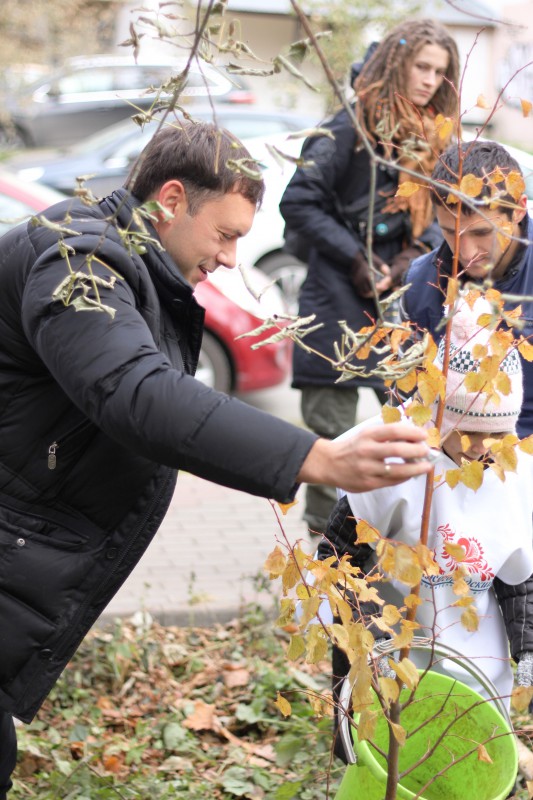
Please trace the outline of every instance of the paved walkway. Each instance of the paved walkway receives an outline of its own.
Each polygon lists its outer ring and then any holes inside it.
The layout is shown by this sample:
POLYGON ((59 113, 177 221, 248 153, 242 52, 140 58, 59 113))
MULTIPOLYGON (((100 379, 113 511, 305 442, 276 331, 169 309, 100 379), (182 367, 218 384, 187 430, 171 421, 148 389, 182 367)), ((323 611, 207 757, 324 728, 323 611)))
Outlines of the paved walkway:
MULTIPOLYGON (((164 624, 203 623, 226 620, 237 613, 244 603, 255 601, 271 606, 274 600, 267 592, 257 590, 257 576, 277 595, 278 583, 271 583, 263 570, 264 561, 282 535, 280 522, 290 542, 302 539, 312 548, 305 523, 301 519, 304 491, 299 492, 299 503, 282 516, 277 505, 278 517, 270 501, 213 484, 183 472, 179 477, 174 498, 162 526, 138 566, 106 609, 105 617, 130 615, 144 608, 164 624)), ((299 393, 285 388, 249 398, 254 404, 296 423, 300 422, 298 404, 299 393)), ((378 409, 373 393, 363 393, 360 409, 362 419, 378 409)))

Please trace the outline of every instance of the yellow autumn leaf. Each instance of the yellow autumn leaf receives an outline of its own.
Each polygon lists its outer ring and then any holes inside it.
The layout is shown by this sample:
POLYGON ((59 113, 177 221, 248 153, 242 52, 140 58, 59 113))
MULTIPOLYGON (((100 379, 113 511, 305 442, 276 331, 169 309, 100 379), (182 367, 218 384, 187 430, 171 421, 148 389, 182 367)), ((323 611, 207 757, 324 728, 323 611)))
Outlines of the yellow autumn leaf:
POLYGON ((396 740, 401 747, 405 745, 406 739, 406 733, 405 729, 401 725, 397 723, 389 722, 390 727, 396 740))
POLYGON ((510 318, 517 319, 521 317, 522 313, 522 305, 517 305, 514 309, 508 310, 507 309, 505 313, 508 318, 510 318))
POLYGON ((464 559, 466 554, 465 550, 461 545, 455 544, 451 542, 444 543, 444 549, 446 553, 452 557, 456 561, 461 563, 464 559))
POLYGON ((293 621, 295 609, 295 605, 293 600, 289 598, 282 598, 280 602, 281 607, 279 616, 275 623, 277 627, 283 627, 293 621))
POLYGON ((513 689, 511 699, 511 704, 514 709, 519 712, 522 712, 527 710, 531 701, 533 698, 533 687, 527 687, 519 686, 513 689))
POLYGON ((524 339, 522 339, 519 344, 517 348, 520 354, 526 361, 531 362, 533 361, 533 344, 524 339))
POLYGON ((410 594, 405 597, 404 601, 405 605, 408 609, 416 608, 420 606, 423 602, 423 601, 418 595, 410 594))
POLYGON ((419 674, 415 665, 409 658, 404 658, 395 664, 395 670, 397 675, 403 682, 409 690, 414 690, 418 684, 419 680, 419 674))
POLYGON ((457 298, 458 288, 459 284, 457 279, 453 278, 448 278, 446 298, 443 304, 453 309, 457 298))
POLYGON ((292 712, 292 708, 290 702, 284 698, 278 691, 277 698, 275 704, 283 716, 286 717, 290 716, 292 712))
POLYGON ((356 530, 357 536, 356 543, 359 544, 376 542, 381 538, 378 530, 364 520, 359 520, 357 523, 356 530))
POLYGON ((445 476, 445 481, 449 487, 453 489, 459 484, 461 472, 460 469, 452 469, 446 471, 445 476))
POLYGON ((447 141, 453 132, 454 122, 450 117, 444 117, 440 123, 436 121, 436 127, 438 134, 439 139, 443 142, 447 141))
POLYGON ((305 642, 304 638, 300 635, 293 635, 290 639, 290 643, 287 652, 287 658, 292 661, 294 661, 304 654, 305 650, 305 642))
POLYGON ((522 111, 523 117, 528 117, 531 112, 533 105, 530 101, 523 99, 520 100, 522 111))
POLYGON ((476 105, 477 107, 482 108, 489 108, 489 105, 486 99, 483 94, 479 94, 477 98, 476 105))
POLYGON ((300 625, 302 629, 306 627, 309 622, 315 617, 319 609, 321 602, 320 596, 318 594, 301 600, 300 604, 301 612, 300 625))
POLYGON ((471 174, 467 174, 461 178, 459 187, 461 192, 466 196, 474 198, 479 196, 483 188, 483 179, 471 174))
POLYGON ((464 596, 466 597, 462 597, 455 601, 451 604, 453 607, 466 607, 464 608, 471 606, 474 602, 474 601, 473 597, 469 596, 464 596))
POLYGON ((469 606, 461 615, 461 623, 466 630, 470 632, 474 632, 478 630, 479 624, 479 618, 476 610, 474 606, 469 606))
POLYGON ((328 641, 325 637, 324 632, 320 626, 316 625, 310 626, 307 641, 307 653, 306 660, 310 663, 315 664, 325 659, 328 651, 328 641))
POLYGON ((382 610, 382 616, 384 620, 388 625, 392 626, 398 623, 402 618, 401 614, 396 606, 391 604, 386 604, 382 610))
POLYGON ((492 455, 496 463, 505 471, 512 472, 516 472, 518 461, 518 456, 514 447, 504 447, 492 455))
POLYGON ((410 197, 417 192, 420 188, 424 188, 419 184, 415 183, 411 181, 403 181, 399 186, 395 196, 398 197, 403 197, 407 198, 410 197))
POLYGON ((279 502, 277 503, 283 515, 285 516, 291 508, 298 504, 299 500, 295 500, 290 503, 283 503, 279 502))
POLYGON ((485 386, 487 379, 486 375, 481 370, 478 372, 470 372, 465 375, 464 384, 465 390, 470 393, 477 393, 481 391, 485 386))
POLYGON ((533 455, 533 433, 527 437, 519 442, 518 447, 521 451, 525 452, 526 454, 533 455))
POLYGON ((435 426, 427 430, 428 435, 427 442, 428 446, 436 449, 440 449, 441 445, 441 439, 439 430, 435 426))
POLYGON ((504 470, 497 464, 495 463, 490 463, 489 465, 489 469, 494 472, 499 479, 500 481, 505 482, 506 478, 504 470))
POLYGON ((520 172, 513 170, 506 175, 505 184, 507 193, 511 195, 516 202, 518 201, 525 191, 525 182, 523 177, 520 172))
POLYGON ((497 166, 489 178, 491 178, 491 182, 496 184, 499 183, 503 182, 505 180, 505 176, 503 172, 497 166))
POLYGON ((444 399, 446 385, 445 378, 441 370, 433 364, 428 364, 425 372, 419 373, 418 386, 418 392, 423 402, 424 406, 431 406, 437 398, 444 399))
POLYGON ((453 574, 453 592, 457 597, 466 596, 469 594, 470 590, 468 585, 464 579, 463 575, 457 569, 453 574))
POLYGON ((277 545, 272 552, 268 555, 264 565, 265 571, 269 572, 271 578, 280 576, 285 570, 287 563, 287 559, 282 549, 277 545))
POLYGON ((395 647, 399 650, 409 646, 412 642, 414 637, 414 631, 409 629, 410 628, 403 627, 400 633, 393 636, 393 642, 395 647))
POLYGON ((408 546, 401 544, 396 544, 395 549, 393 569, 389 571, 393 577, 408 586, 415 586, 420 582, 423 572, 418 559, 414 551, 408 546))
POLYGON ((431 420, 432 411, 431 408, 425 406, 414 400, 405 410, 405 414, 419 427, 424 425, 431 420))
POLYGON ((393 630, 381 616, 376 616, 373 621, 374 625, 381 631, 392 635, 394 632, 393 630))
POLYGON ((357 737, 359 741, 371 740, 374 735, 378 716, 378 712, 373 710, 366 709, 361 712, 357 727, 357 737))
POLYGON ((435 560, 434 552, 425 545, 419 542, 414 548, 420 565, 426 575, 437 575, 440 573, 440 569, 435 560))
POLYGON ((482 463, 478 461, 473 461, 469 463, 464 463, 460 470, 461 474, 461 482, 466 486, 476 492, 482 485, 484 468, 482 463))
POLYGON ((282 580, 283 592, 286 593, 291 589, 297 584, 301 577, 301 573, 296 563, 291 560, 284 571, 282 575, 282 580))
POLYGON ((297 597, 302 600, 307 599, 310 595, 310 593, 316 593, 313 587, 309 587, 301 582, 296 588, 295 592, 297 597))
POLYGON ((380 676, 378 682, 379 682, 380 694, 383 701, 388 708, 392 702, 396 702, 399 696, 399 688, 396 679, 380 676))
MULTIPOLYGON (((408 394, 410 394, 416 386, 417 380, 417 372, 413 369, 405 376, 397 381, 396 380, 396 385, 399 391, 408 394)), ((392 411, 398 412, 398 417, 383 419, 387 422, 395 422, 401 419, 400 413, 397 407, 392 407, 385 405, 382 409, 382 417, 384 417, 384 413, 386 409, 391 408, 392 411)))
POLYGON ((483 744, 479 744, 477 750, 478 760, 487 763, 492 764, 493 762, 486 748, 483 744))
POLYGON ((513 234, 513 226, 511 222, 502 222, 498 228, 496 237, 499 246, 502 251, 505 251, 509 246, 511 242, 511 238, 513 234))
POLYGON ((494 387, 496 391, 505 396, 509 395, 512 389, 512 387, 509 375, 505 372, 502 371, 497 374, 494 384, 494 387))
POLYGON ((488 355, 488 350, 486 346, 482 344, 474 344, 472 351, 472 355, 476 360, 480 360, 488 355))

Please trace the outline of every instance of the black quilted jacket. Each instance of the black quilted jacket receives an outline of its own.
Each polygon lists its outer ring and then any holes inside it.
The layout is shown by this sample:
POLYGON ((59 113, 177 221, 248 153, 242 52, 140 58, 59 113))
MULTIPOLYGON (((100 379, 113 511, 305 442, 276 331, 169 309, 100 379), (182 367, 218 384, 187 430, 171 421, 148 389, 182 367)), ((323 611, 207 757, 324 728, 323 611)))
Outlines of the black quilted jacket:
POLYGON ((58 233, 46 227, 19 226, 0 239, 0 708, 29 722, 85 634, 143 554, 160 523, 171 499, 178 468, 230 487, 286 501, 295 493, 295 477, 316 437, 203 386, 193 378, 201 342, 204 312, 168 255, 150 243, 142 256, 126 250, 116 229, 132 227, 132 202, 120 190, 90 209, 71 199, 47 211, 48 219, 59 223, 69 209, 71 217, 65 237, 71 269, 87 272, 86 255, 97 255, 91 262, 93 273, 108 281, 111 267, 120 276, 112 288, 99 287, 100 299, 114 312, 76 311, 51 297, 68 274, 67 262, 58 250, 58 233), (116 227, 105 218, 118 214, 116 227))

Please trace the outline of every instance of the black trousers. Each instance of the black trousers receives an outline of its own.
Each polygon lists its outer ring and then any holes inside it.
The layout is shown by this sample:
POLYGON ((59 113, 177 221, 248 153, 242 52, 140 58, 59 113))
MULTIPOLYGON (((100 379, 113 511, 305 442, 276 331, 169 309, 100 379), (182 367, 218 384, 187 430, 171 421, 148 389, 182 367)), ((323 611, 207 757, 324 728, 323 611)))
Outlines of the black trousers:
POLYGON ((6 800, 8 790, 12 787, 11 776, 16 766, 17 750, 17 744, 15 728, 12 716, 0 710, 0 800, 6 800))

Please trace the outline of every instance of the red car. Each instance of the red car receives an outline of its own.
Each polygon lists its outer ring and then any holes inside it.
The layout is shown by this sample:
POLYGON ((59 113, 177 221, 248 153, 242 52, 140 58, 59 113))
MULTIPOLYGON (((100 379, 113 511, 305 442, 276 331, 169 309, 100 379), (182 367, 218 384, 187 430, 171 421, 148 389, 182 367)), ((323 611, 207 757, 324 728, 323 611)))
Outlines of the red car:
MULTIPOLYGON (((197 287, 195 296, 206 310, 205 331, 197 377, 205 383, 221 391, 242 393, 274 386, 284 381, 288 377, 290 366, 290 347, 288 341, 252 350, 250 346, 259 340, 254 338, 235 340, 237 336, 258 327, 266 316, 286 311, 282 295, 275 286, 268 289, 259 303, 248 291, 239 271, 220 268, 209 279, 197 287)), ((0 235, 15 224, 65 198, 61 193, 34 182, 25 182, 6 171, 0 171, 0 235)), ((261 271, 251 267, 247 270, 248 280, 262 290, 267 280, 261 271)))

